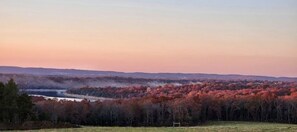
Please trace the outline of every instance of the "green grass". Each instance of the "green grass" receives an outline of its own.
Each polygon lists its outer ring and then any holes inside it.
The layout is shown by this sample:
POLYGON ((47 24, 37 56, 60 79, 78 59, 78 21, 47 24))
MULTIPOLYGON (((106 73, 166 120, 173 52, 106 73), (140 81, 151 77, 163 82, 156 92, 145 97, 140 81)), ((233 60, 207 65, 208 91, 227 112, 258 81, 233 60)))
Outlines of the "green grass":
POLYGON ((148 132, 297 132, 297 125, 291 124, 268 123, 251 122, 209 122, 208 124, 192 127, 178 127, 180 128, 174 127, 176 128, 170 127, 84 127, 80 128, 62 129, 54 129, 34 130, 30 130, 33 132, 141 132, 139 131, 148 132))

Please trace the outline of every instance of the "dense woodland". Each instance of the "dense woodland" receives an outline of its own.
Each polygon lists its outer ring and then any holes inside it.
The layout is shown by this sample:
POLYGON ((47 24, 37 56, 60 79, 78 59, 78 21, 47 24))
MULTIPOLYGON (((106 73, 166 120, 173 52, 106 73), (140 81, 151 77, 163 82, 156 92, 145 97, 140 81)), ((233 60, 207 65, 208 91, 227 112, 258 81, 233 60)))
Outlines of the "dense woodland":
POLYGON ((211 91, 224 92, 234 92, 240 90, 246 91, 255 90, 260 90, 269 88, 269 89, 273 88, 276 89, 280 88, 283 90, 287 90, 291 88, 296 88, 296 83, 292 82, 281 82, 259 81, 230 81, 208 80, 200 80, 198 81, 192 82, 187 85, 182 85, 178 83, 170 83, 164 86, 154 87, 138 86, 140 87, 125 87, 121 88, 111 87, 100 88, 86 87, 75 89, 70 89, 66 92, 70 93, 75 94, 95 96, 102 97, 127 99, 128 98, 154 96, 158 97, 162 96, 176 98, 187 96, 189 94, 193 95, 199 93, 207 93, 211 91), (226 90, 228 91, 221 91, 226 90))
POLYGON ((109 101, 104 101, 90 102, 86 100, 81 102, 77 102, 46 100, 38 99, 34 100, 37 109, 39 113, 43 113, 47 120, 51 120, 56 122, 63 121, 79 124, 88 125, 96 125, 111 126, 115 125, 124 126, 170 126, 174 122, 180 122, 184 125, 196 125, 211 120, 238 121, 253 121, 274 122, 297 123, 297 84, 294 82, 281 82, 259 81, 225 81, 207 80, 199 82, 200 83, 179 86, 173 85, 167 85, 153 88, 145 87, 108 88, 91 88, 87 87, 79 89, 73 89, 68 91, 69 93, 93 95, 97 95, 103 97, 115 98, 115 100, 109 101))
POLYGON ((84 125, 117 126, 171 126, 173 122, 179 122, 183 125, 197 125, 211 120, 234 121, 253 121, 270 122, 297 123, 297 82, 291 82, 254 81, 231 81, 203 80, 198 83, 178 86, 169 84, 164 86, 154 87, 136 87, 114 88, 94 88, 86 87, 78 89, 73 89, 68 91, 69 93, 80 94, 97 95, 103 97, 116 98, 113 100, 91 102, 85 99, 81 102, 50 100, 46 100, 41 97, 32 97, 34 105, 32 110, 35 121, 49 121, 53 123, 68 122, 73 124, 84 125))

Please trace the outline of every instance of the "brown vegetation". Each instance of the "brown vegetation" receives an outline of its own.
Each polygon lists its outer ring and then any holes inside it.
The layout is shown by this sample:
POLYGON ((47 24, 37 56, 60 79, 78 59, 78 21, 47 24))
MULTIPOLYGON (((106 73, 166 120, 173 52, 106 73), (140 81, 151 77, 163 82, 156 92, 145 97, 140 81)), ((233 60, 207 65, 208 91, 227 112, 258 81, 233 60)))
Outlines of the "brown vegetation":
POLYGON ((170 126, 174 122, 180 122, 184 125, 195 125, 210 120, 237 121, 251 121, 274 122, 297 123, 297 84, 293 82, 280 82, 258 81, 203 81, 202 83, 179 86, 169 85, 153 88, 144 87, 110 88, 86 88, 70 90, 69 93, 87 93, 93 96, 98 92, 100 96, 119 98, 111 101, 104 101, 90 102, 86 100, 80 102, 45 100, 35 101, 38 117, 44 120, 50 120, 54 122, 68 122, 76 124, 91 125, 114 126, 170 126))

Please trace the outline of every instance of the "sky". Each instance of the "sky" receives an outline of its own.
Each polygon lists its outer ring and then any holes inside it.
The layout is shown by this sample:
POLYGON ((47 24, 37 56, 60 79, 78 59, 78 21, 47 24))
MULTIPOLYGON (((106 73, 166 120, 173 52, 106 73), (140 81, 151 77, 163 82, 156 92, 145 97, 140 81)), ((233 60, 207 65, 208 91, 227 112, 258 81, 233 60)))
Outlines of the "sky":
POLYGON ((41 0, 0 0, 0 66, 42 67, 86 69, 131 72, 168 72, 234 74, 280 76, 297 77, 297 0, 291 0, 41 0))

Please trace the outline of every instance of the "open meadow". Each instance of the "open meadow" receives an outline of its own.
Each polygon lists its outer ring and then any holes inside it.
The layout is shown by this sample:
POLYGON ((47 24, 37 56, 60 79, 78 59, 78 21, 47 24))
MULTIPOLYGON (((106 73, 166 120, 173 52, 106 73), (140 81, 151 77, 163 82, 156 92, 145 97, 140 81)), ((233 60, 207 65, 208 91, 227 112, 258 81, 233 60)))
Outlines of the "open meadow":
POLYGON ((52 129, 34 130, 30 130, 33 132, 143 132, 141 131, 148 132, 201 132, 267 132, 265 131, 272 132, 296 132, 297 130, 297 125, 293 124, 268 123, 254 122, 237 122, 231 121, 233 122, 210 122, 206 124, 200 126, 190 127, 174 127, 176 128, 170 127, 91 127, 85 126, 81 128, 59 129, 52 129))

